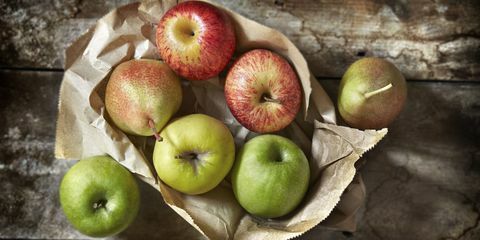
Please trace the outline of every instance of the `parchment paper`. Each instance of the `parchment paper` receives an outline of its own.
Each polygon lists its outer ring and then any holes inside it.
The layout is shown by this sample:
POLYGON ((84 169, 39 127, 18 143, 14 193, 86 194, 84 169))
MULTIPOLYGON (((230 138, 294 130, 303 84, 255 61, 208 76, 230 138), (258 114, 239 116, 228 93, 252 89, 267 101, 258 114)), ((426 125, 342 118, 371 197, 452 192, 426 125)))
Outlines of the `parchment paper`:
MULTIPOLYGON (((234 197, 228 177, 215 189, 202 195, 190 196, 177 192, 161 182, 155 175, 151 160, 154 138, 128 136, 112 125, 104 109, 104 92, 109 75, 117 64, 133 58, 159 59, 155 44, 155 27, 162 15, 177 2, 169 0, 147 0, 140 3, 134 3, 114 10, 99 20, 96 25, 71 45, 66 52, 66 69, 60 91, 59 110, 57 126, 55 157, 62 159, 79 159, 91 156, 108 154, 140 178, 160 191, 166 203, 200 232, 211 239, 287 239, 300 235, 323 221, 325 227, 341 230, 355 231, 354 215, 365 197, 365 189, 360 176, 356 175, 355 163, 363 153, 371 148, 387 133, 387 129, 362 131, 336 125, 335 109, 330 99, 316 79, 311 75, 306 62, 299 50, 280 32, 264 26, 223 8, 235 23, 237 39, 236 56, 252 48, 268 48, 286 57, 294 67, 301 81, 304 99, 301 112, 293 123, 278 134, 288 137, 298 144, 310 159, 311 179, 309 190, 302 204, 290 215, 275 220, 252 217, 242 209, 234 197)), ((257 135, 241 126, 230 113, 223 95, 224 78, 217 77, 201 82, 183 81, 184 100, 177 116, 198 112, 207 114, 225 122, 234 136, 237 149, 247 140, 257 135)))

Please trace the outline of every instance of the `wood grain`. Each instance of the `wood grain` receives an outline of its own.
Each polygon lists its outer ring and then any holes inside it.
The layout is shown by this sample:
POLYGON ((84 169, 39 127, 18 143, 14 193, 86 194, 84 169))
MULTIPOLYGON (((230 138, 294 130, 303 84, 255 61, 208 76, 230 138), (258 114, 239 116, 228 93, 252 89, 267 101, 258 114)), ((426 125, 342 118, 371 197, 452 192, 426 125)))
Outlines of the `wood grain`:
MULTIPOLYGON (((357 218, 358 227, 355 233, 346 235, 319 227, 314 228, 298 238, 306 240, 321 239, 339 240, 356 239, 409 239, 416 240, 453 239, 476 240, 480 238, 480 148, 478 140, 480 136, 480 83, 438 82, 423 82, 413 81, 408 83, 409 98, 404 110, 389 128, 389 133, 375 148, 365 154, 360 170, 368 193, 367 202, 357 218)), ((58 199, 58 187, 62 177, 75 162, 55 159, 53 153, 59 87, 63 73, 44 71, 0 71, 0 157, 0 239, 22 238, 45 239, 86 239, 66 221, 58 199)), ((159 193, 148 185, 139 181, 141 192, 141 205, 139 215, 127 230, 110 239, 204 239, 199 233, 164 203, 159 193)), ((320 80, 332 99, 336 98, 339 80, 320 80)))
MULTIPOLYGON (((307 59, 314 74, 321 77, 341 77, 349 64, 363 56, 377 56, 386 58, 394 62, 408 79, 461 80, 480 80, 480 2, 476 0, 419 0, 415 1, 373 0, 272 0, 268 1, 260 0, 214 0, 217 2, 247 17, 285 33, 300 49, 307 59)), ((1 1, 0 6, 0 23, 2 27, 0 38, 0 66, 10 68, 62 68, 64 63, 64 49, 109 10, 132 1, 128 0, 86 1, 71 0, 63 1, 49 0, 40 2, 28 1, 1 1)))
MULTIPOLYGON (((65 217, 60 205, 58 191, 60 182, 64 174, 76 162, 54 158, 55 129, 58 101, 58 95, 63 72, 37 71, 0 71, 0 126, 0 193, 0 239, 86 239, 86 236, 75 230, 65 217)), ((164 202, 160 194, 149 185, 138 180, 141 197, 139 214, 130 227, 112 239, 160 239, 165 237, 169 239, 206 239, 169 207, 164 202)))
POLYGON ((317 76, 330 77, 341 77, 349 64, 363 56, 377 56, 386 58, 394 62, 409 79, 433 79, 450 80, 457 79, 480 80, 480 9, 480 2, 474 0, 444 1, 416 0, 418 1, 348 0, 338 1, 334 0, 262 1, 235 1, 221 0, 222 4, 250 18, 282 31, 299 47, 309 62, 311 69, 317 76))

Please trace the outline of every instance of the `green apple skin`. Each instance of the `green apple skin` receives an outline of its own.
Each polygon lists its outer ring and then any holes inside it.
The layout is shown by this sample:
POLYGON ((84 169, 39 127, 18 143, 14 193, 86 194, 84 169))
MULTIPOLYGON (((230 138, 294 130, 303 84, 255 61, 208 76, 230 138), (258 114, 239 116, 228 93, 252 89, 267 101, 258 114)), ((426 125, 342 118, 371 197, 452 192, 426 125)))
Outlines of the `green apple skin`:
POLYGON ((162 181, 171 187, 181 192, 192 195, 204 193, 214 188, 223 180, 230 170, 235 159, 235 147, 233 137, 228 129, 221 121, 203 114, 191 114, 175 120, 169 124, 161 131, 160 136, 164 139, 161 141, 157 141, 154 148, 153 158, 154 166, 158 175, 162 181))
POLYGON ((254 138, 247 142, 238 153, 235 164, 232 170, 232 184, 234 193, 241 206, 248 212, 256 216, 267 218, 276 218, 287 214, 294 210, 302 200, 308 189, 310 174, 309 163, 303 151, 294 143, 288 139, 280 136, 272 135, 262 135, 254 138))
POLYGON ((363 58, 353 63, 346 71, 340 83, 338 99, 338 106, 339 112, 342 117, 349 126, 361 129, 378 129, 386 127, 396 118, 403 108, 407 95, 406 81, 400 71, 391 63, 385 60, 378 58, 368 57, 370 58, 363 58), (393 84, 390 88, 366 98, 366 94, 384 88, 390 84, 393 84))
POLYGON ((64 176, 59 188, 60 199, 60 203, 67 218, 70 222, 79 232, 92 237, 104 237, 114 235, 126 229, 135 218, 138 212, 140 199, 138 186, 132 174, 113 159, 107 156, 96 156, 84 159, 75 164, 64 176))

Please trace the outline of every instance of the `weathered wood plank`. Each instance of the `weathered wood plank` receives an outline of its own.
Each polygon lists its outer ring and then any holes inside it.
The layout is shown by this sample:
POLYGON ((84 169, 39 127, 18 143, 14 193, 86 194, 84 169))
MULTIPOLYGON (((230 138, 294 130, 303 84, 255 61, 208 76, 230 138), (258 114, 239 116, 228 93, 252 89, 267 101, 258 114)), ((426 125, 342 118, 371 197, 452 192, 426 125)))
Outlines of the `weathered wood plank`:
MULTIPOLYGON (((238 1, 216 0, 215 1, 245 16, 283 32, 301 49, 315 74, 324 77, 341 77, 347 66, 363 55, 385 57, 394 62, 409 79, 464 80, 480 80, 480 10, 480 2, 476 0, 435 0, 401 1, 379 0, 346 0, 342 1, 328 0, 269 0, 242 0, 238 1)), ((42 68, 62 68, 64 61, 63 53, 66 46, 94 24, 97 19, 115 7, 125 4, 134 0, 81 1, 77 0, 61 1, 42 1, 25 0, 21 1, 0 1, 0 22, 2 29, 0 36, 0 66, 9 67, 42 68)))
POLYGON ((450 80, 457 79, 480 80, 480 9, 480 2, 473 0, 449 1, 445 0, 435 1, 426 0, 410 1, 358 0, 324 0, 318 1, 312 0, 240 1, 221 0, 224 5, 250 18, 284 32, 301 50, 309 62, 311 69, 317 76, 332 77, 341 77, 349 64, 364 55, 385 57, 394 62, 409 79, 441 79, 450 80))
POLYGON ((8 67, 31 68, 55 68, 59 69, 63 68, 65 48, 89 28, 94 25, 97 19, 112 9, 134 1, 130 0, 86 1, 75 0, 59 1, 50 0, 46 1, 25 0, 19 1, 8 0, 0 2, 0 22, 1 26, 0 43, 0 66, 8 67))
MULTIPOLYGON (((389 239, 393 240, 414 239, 430 240, 439 239, 460 239, 469 240, 480 239, 480 175, 480 104, 480 84, 449 82, 438 82, 412 81, 407 83, 408 97, 406 105, 399 117, 390 125, 388 134, 373 150, 366 153, 362 159, 366 160, 360 168, 367 190, 367 201, 358 222, 358 232, 354 233, 354 239, 389 239)), ((333 81, 320 81, 334 100, 338 90, 338 83, 333 81)))
MULTIPOLYGON (((391 125, 388 136, 376 147, 364 156, 366 162, 361 168, 368 194, 367 202, 358 219, 358 230, 352 236, 319 228, 314 228, 298 239, 447 239, 461 236, 465 239, 480 239, 480 147, 478 140, 480 136, 480 83, 410 82, 408 84, 409 97, 405 108, 398 119, 391 125)), ((58 200, 58 186, 61 178, 73 162, 54 159, 53 152, 58 93, 62 72, 6 71, 0 70, 0 157, 0 238, 84 238, 69 225, 62 213, 58 200)), ((164 204, 159 194, 146 184, 140 183, 142 198, 140 214, 131 227, 112 239, 160 239, 203 239, 196 231, 164 204)), ((335 100, 339 82, 335 80, 320 80, 331 97, 335 100)))
MULTIPOLYGON (((67 221, 60 207, 58 189, 61 180, 66 171, 73 165, 74 161, 60 160, 54 159, 55 122, 57 111, 57 99, 63 72, 0 71, 0 126, 0 196, 0 239, 85 239, 85 236, 77 232, 67 221)), ((138 180, 140 188, 141 200, 139 215, 129 228, 113 239, 159 239, 163 238, 174 239, 204 239, 198 232, 166 205, 159 193, 150 186, 138 180)))
MULTIPOLYGON (((67 221, 60 207, 58 189, 61 179, 68 169, 73 165, 74 161, 60 160, 54 159, 55 121, 57 112, 58 94, 63 72, 10 71, 0 70, 0 127, 0 194, 0 239, 16 239, 20 238, 41 239, 85 239, 86 237, 75 230, 67 221)), ((120 234, 109 239, 170 239, 174 240, 193 239, 203 239, 205 238, 165 204, 160 194, 150 186, 138 180, 140 188, 141 198, 139 214, 130 227, 120 234)), ((316 236, 342 236, 341 233, 316 229, 316 236)), ((317 239, 315 238, 299 238, 303 239, 317 239)))

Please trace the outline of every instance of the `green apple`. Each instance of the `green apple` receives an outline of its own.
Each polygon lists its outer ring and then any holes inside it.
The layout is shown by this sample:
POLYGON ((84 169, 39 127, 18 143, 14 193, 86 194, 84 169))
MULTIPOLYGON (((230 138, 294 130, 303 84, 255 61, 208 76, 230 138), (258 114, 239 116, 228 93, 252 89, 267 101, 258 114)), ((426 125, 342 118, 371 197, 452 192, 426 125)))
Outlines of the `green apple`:
POLYGON ((297 207, 302 200, 307 191, 310 177, 309 163, 306 157, 300 148, 294 143, 288 139, 280 136, 272 135, 262 135, 254 138, 247 142, 238 153, 235 164, 232 170, 232 184, 234 193, 241 206, 248 212, 256 216, 267 218, 273 218, 282 216, 287 214, 297 207))
POLYGON ((192 114, 180 118, 167 125, 161 132, 162 141, 157 141, 154 148, 153 158, 154 166, 158 175, 162 181, 171 187, 181 192, 188 194, 199 194, 204 193, 214 188, 223 180, 230 170, 233 164, 235 157, 235 149, 233 137, 228 129, 223 123, 216 119, 202 114, 192 114))
POLYGON ((387 127, 397 116, 403 108, 407 94, 407 89, 405 80, 401 72, 391 63, 383 59, 370 57, 368 58, 363 58, 353 63, 347 70, 340 83, 338 99, 338 106, 339 112, 342 117, 349 126, 361 129, 377 129, 387 127))
POLYGON ((110 157, 106 156, 96 156, 84 159, 75 164, 65 175, 61 183, 59 192, 60 196, 60 203, 67 218, 74 227, 83 234, 94 237, 103 237, 117 234, 127 228, 136 216, 139 208, 139 192, 137 184, 131 173, 110 157))

